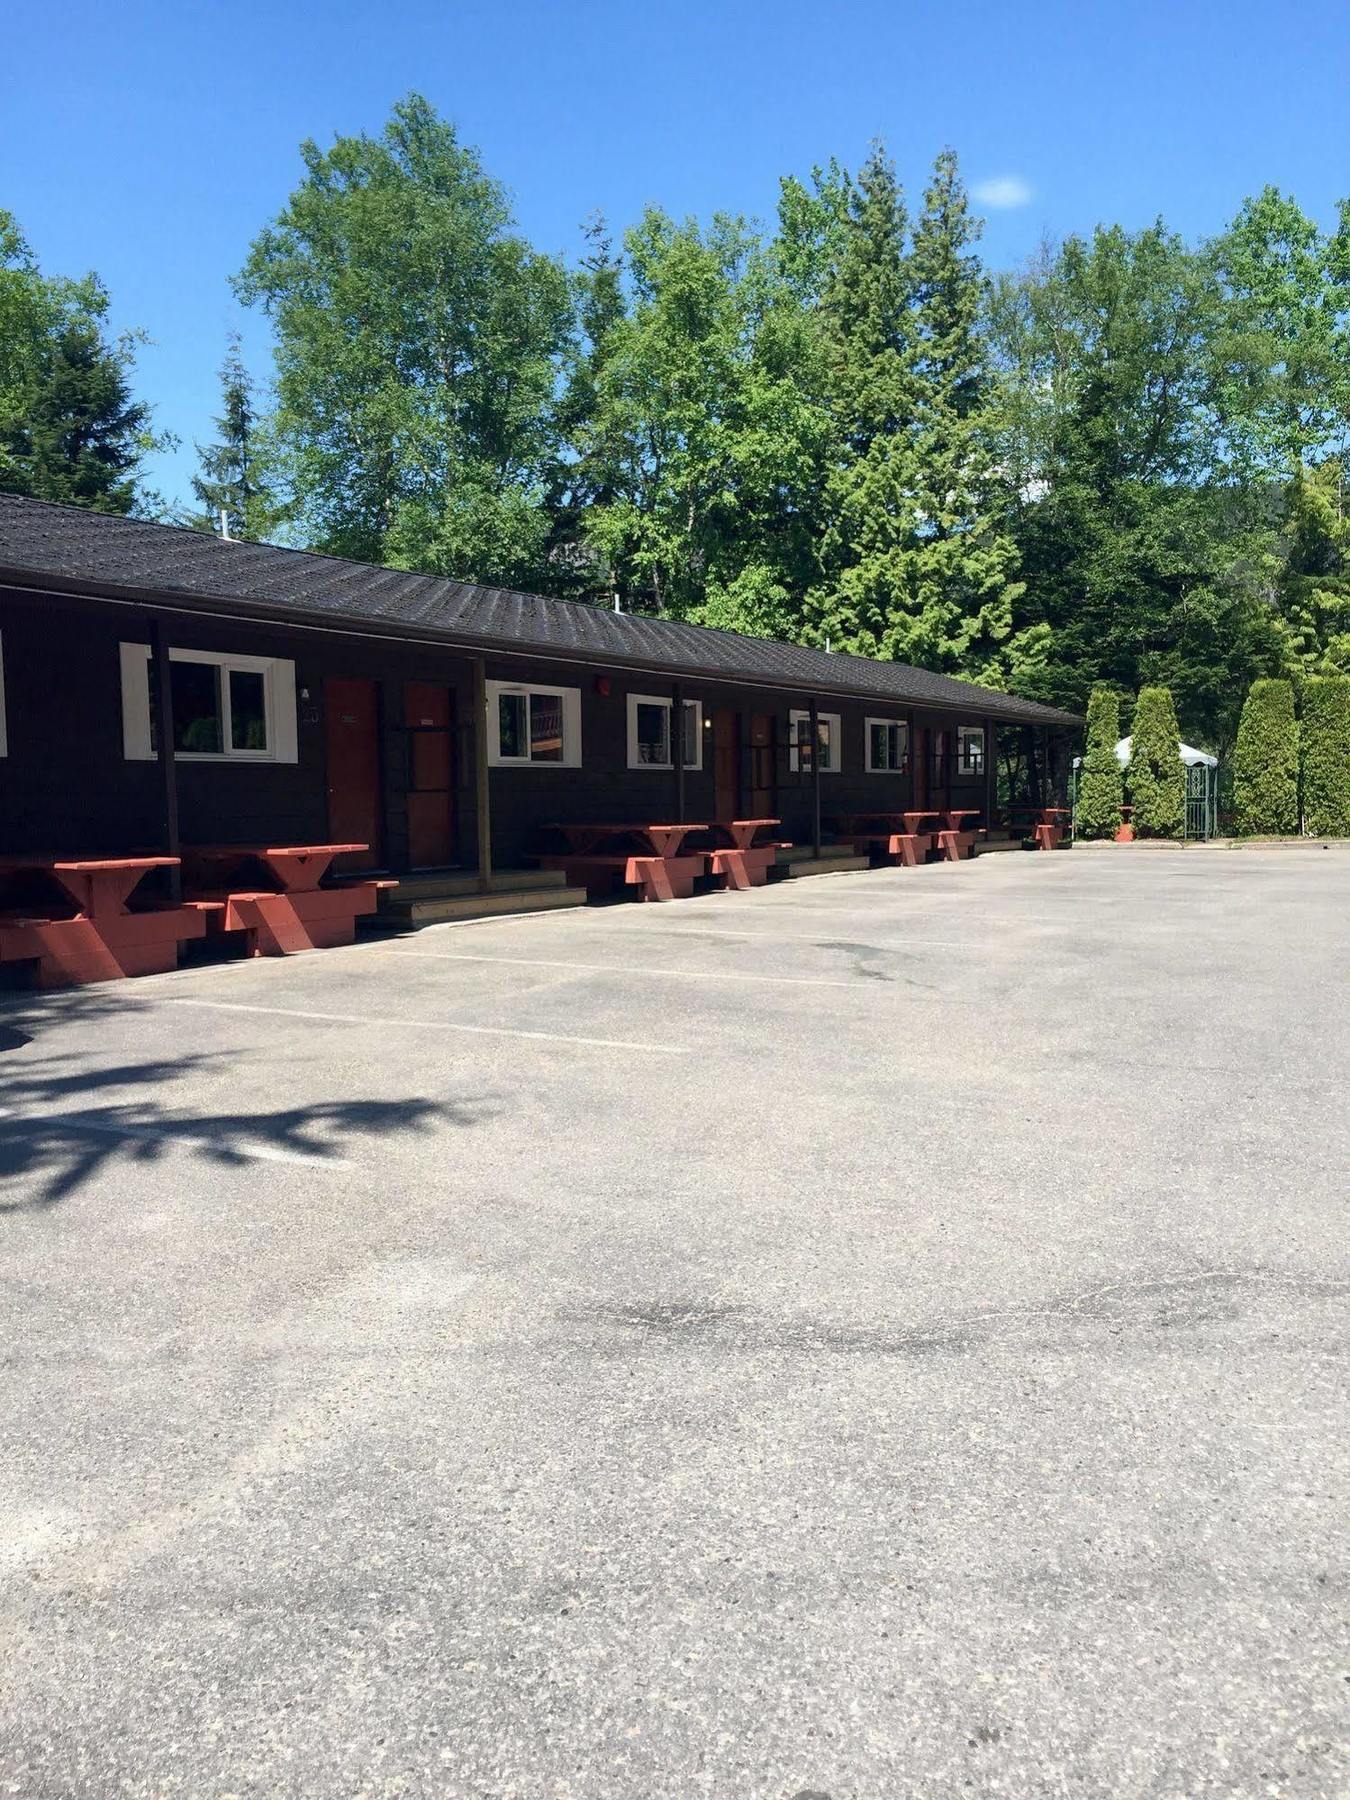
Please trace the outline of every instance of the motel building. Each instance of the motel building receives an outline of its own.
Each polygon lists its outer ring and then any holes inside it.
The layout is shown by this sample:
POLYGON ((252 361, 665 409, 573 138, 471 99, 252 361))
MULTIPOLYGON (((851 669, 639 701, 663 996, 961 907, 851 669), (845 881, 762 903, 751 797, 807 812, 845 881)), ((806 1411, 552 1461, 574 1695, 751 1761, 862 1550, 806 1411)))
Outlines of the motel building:
POLYGON ((262 953, 350 940, 353 917, 379 908, 409 922, 580 902, 605 892, 652 898, 818 870, 916 862, 1022 844, 1052 813, 1082 722, 1073 715, 922 670, 649 617, 0 495, 0 965, 21 963, 45 985, 165 968, 184 947, 217 935, 262 953), (995 755, 1013 749, 1025 777, 1018 817, 996 803, 995 755))

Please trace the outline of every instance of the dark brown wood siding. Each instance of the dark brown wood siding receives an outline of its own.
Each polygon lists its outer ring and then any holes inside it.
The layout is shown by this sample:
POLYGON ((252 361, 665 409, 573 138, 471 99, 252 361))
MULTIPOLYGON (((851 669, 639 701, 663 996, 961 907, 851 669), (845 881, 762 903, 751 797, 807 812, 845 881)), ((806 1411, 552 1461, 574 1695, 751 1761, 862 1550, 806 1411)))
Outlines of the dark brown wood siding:
MULTIPOLYGON (((0 849, 99 853, 157 846, 162 828, 160 777, 156 764, 124 759, 119 643, 150 641, 150 610, 0 592, 0 639, 4 660, 10 754, 0 761, 0 849)), ((472 867, 476 834, 470 658, 464 653, 382 639, 167 613, 169 640, 176 647, 290 658, 296 669, 298 762, 178 763, 182 841, 321 841, 328 835, 323 698, 325 677, 363 677, 379 684, 385 862, 396 871, 409 865, 407 792, 412 751, 403 716, 405 682, 442 682, 454 692, 454 857, 472 867)), ((515 657, 487 659, 488 679, 578 688, 581 704, 583 766, 491 769, 494 859, 499 868, 528 862, 542 826, 554 820, 656 818, 674 814, 676 790, 674 771, 627 767, 627 700, 630 692, 670 695, 672 680, 515 657)), ((684 680, 685 698, 700 701, 706 723, 719 705, 773 719, 777 811, 786 837, 805 842, 811 834, 811 781, 788 767, 789 711, 809 706, 801 694, 684 680)), ((913 777, 866 773, 864 722, 868 717, 908 718, 910 709, 823 697, 819 709, 842 719, 842 773, 822 775, 822 815, 909 804, 913 777)), ((685 772, 685 817, 713 818, 716 806, 712 730, 705 722, 703 767, 685 772)), ((953 804, 984 805, 984 779, 953 780, 953 804)), ((931 724, 985 723, 976 709, 969 714, 922 714, 931 724)))

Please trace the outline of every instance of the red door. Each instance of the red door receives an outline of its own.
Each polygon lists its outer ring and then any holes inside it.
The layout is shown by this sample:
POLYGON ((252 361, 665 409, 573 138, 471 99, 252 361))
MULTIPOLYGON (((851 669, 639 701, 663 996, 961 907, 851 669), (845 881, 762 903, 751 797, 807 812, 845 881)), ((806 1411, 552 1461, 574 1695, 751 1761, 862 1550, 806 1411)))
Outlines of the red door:
POLYGON ((774 817, 776 790, 775 755, 773 743, 773 720, 770 714, 757 713, 750 716, 749 725, 749 774, 746 817, 774 817))
POLYGON ((409 735, 409 784, 407 799, 410 866, 417 868, 443 867, 451 861, 453 846, 453 767, 450 690, 442 685, 409 681, 404 688, 404 723, 409 735))
POLYGON ((342 859, 344 867, 369 867, 379 865, 381 848, 380 763, 376 683, 366 679, 330 678, 324 683, 329 837, 333 842, 363 842, 371 846, 367 852, 342 859))

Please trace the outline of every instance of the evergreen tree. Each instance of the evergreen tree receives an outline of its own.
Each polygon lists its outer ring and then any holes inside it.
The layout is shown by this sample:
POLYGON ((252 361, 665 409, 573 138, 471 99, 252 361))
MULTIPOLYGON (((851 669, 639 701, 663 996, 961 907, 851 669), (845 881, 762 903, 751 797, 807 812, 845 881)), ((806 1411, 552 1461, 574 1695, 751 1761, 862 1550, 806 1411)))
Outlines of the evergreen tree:
POLYGON ((43 276, 11 215, 0 211, 0 488, 42 499, 86 506, 99 512, 128 513, 142 500, 136 481, 145 454, 154 446, 148 406, 133 397, 130 378, 136 340, 133 334, 110 340, 105 327, 109 296, 94 275, 76 281, 43 276))
POLYGON ((813 598, 814 635, 854 650, 935 668, 990 673, 997 679, 996 649, 1007 638, 1015 597, 1016 545, 999 527, 990 414, 991 389, 981 326, 985 283, 972 246, 979 235, 952 152, 939 156, 909 248, 907 211, 891 164, 875 150, 850 197, 841 253, 823 305, 830 352, 837 465, 826 496, 827 523, 823 545, 825 580, 813 598))
POLYGON ((1312 676, 1304 683, 1300 729, 1302 765, 1302 801, 1305 831, 1318 836, 1350 837, 1350 676, 1321 677, 1312 676))
POLYGON ((849 189, 839 257, 822 302, 835 441, 834 466, 825 495, 826 527, 822 545, 823 581, 807 603, 812 637, 853 653, 884 657, 894 654, 893 621, 905 618, 907 555, 919 525, 919 477, 914 454, 915 376, 912 275, 908 259, 908 212, 893 166, 878 145, 849 189))
POLYGON ((1166 687, 1152 686, 1140 690, 1135 710, 1127 784, 1132 810, 1132 823, 1137 835, 1143 838, 1181 839, 1184 835, 1186 783, 1185 769, 1179 754, 1180 736, 1172 695, 1166 687))
POLYGON ((192 479, 193 492, 203 511, 197 522, 202 529, 217 532, 223 515, 230 537, 248 540, 264 537, 280 517, 266 474, 259 420, 254 403, 254 386, 243 363, 239 335, 231 333, 220 374, 222 411, 216 420, 217 440, 208 446, 197 445, 200 470, 192 479))
POLYGON ((1288 835, 1298 831, 1299 741, 1292 686, 1285 680, 1259 679, 1253 682, 1242 711, 1233 762, 1233 795, 1236 830, 1243 835, 1288 835))
POLYGON ((1009 635, 1013 604, 1024 587, 1016 580, 1018 548, 1001 526, 992 442, 991 386, 983 327, 987 283, 971 248, 980 235, 980 222, 972 220, 954 152, 940 154, 915 232, 911 261, 916 305, 916 444, 921 520, 911 587, 923 597, 908 647, 900 652, 905 660, 977 674, 1009 635))
POLYGON ((1113 838, 1120 825, 1123 794, 1123 773, 1116 754, 1116 746, 1120 738, 1120 713, 1119 696, 1108 684, 1095 684, 1088 703, 1086 747, 1080 773, 1074 821, 1075 836, 1091 839, 1113 838))

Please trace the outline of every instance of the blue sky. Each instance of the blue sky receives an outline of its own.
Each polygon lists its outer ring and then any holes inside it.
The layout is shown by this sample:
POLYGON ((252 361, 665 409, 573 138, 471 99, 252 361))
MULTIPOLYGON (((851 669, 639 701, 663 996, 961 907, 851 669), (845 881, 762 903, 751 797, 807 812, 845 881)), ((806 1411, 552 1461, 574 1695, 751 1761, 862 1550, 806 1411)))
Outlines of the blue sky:
POLYGON ((241 327, 257 373, 267 374, 266 329, 232 300, 228 279, 297 180, 299 141, 380 126, 394 100, 415 86, 456 123, 514 194, 520 225, 541 248, 574 253, 581 220, 599 209, 619 228, 651 201, 677 212, 770 214, 779 176, 835 155, 855 167, 873 136, 883 136, 910 189, 919 189, 935 152, 952 144, 974 189, 993 183, 984 253, 996 267, 1020 261, 1040 239, 1114 220, 1136 227, 1160 214, 1189 236, 1216 230, 1250 193, 1274 181, 1324 219, 1350 187, 1344 123, 1350 79, 1350 19, 1343 0, 1305 0, 1296 10, 1267 0, 1128 0, 807 4, 805 0, 569 0, 568 5, 444 0, 234 0, 230 5, 191 0, 53 0, 11 9, 4 35, 8 76, 0 119, 0 204, 16 214, 47 271, 97 270, 111 289, 117 326, 141 325, 155 342, 141 353, 138 384, 183 446, 151 471, 169 498, 186 496, 195 439, 208 437, 226 331, 241 327))

